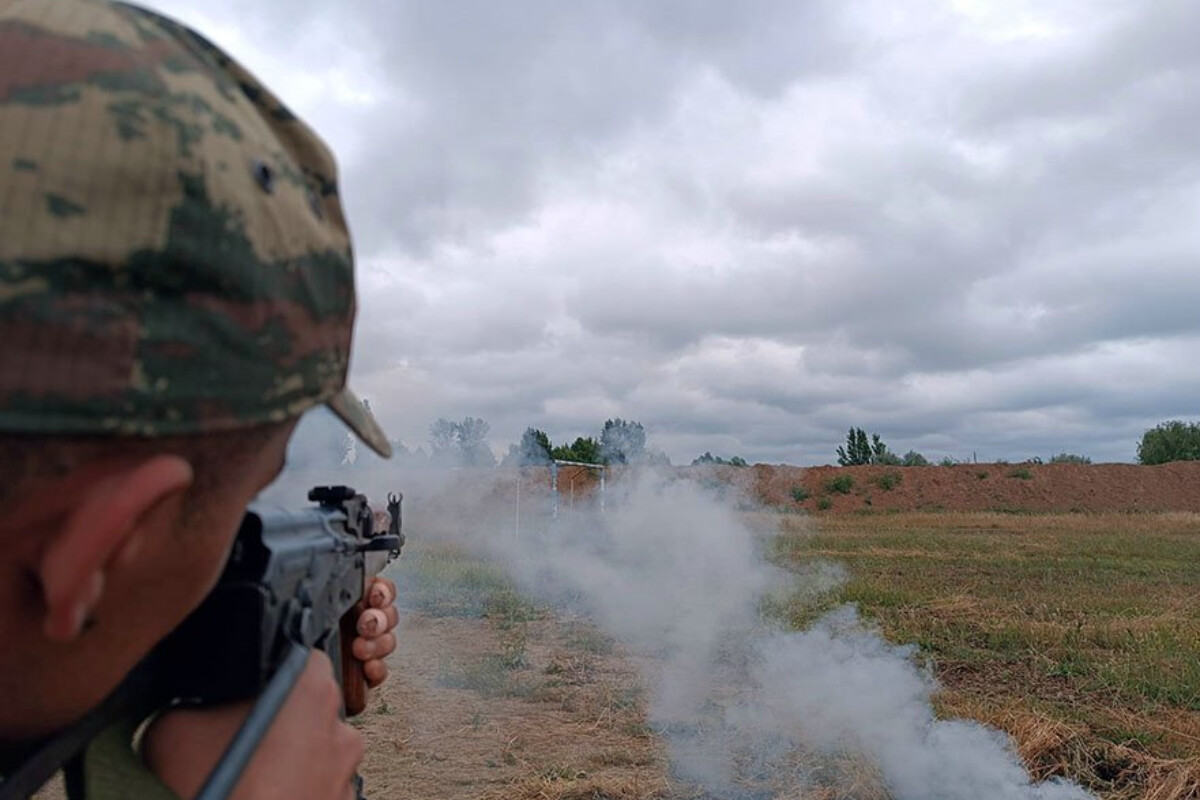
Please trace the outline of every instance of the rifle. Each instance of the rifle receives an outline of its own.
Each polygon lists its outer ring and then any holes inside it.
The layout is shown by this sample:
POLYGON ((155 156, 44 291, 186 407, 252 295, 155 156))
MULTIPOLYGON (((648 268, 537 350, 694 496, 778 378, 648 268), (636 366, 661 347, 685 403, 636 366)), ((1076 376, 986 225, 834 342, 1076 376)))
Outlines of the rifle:
MULTIPOLYGON (((170 707, 216 704, 257 697, 254 707, 201 790, 196 800, 221 800, 229 795, 300 675, 313 647, 327 652, 341 678, 345 713, 351 717, 365 708, 367 688, 361 665, 349 651, 369 583, 400 553, 404 543, 400 514, 402 495, 388 494, 389 530, 375 531, 374 515, 365 497, 346 486, 315 487, 307 497, 318 505, 296 512, 248 509, 219 583, 196 611, 133 670, 127 679, 99 706, 71 728, 49 740, 0 785, 0 800, 28 797, 64 763, 68 797, 83 797, 85 748, 96 735, 116 721, 170 707)), ((356 783, 362 798, 361 778, 356 783)))

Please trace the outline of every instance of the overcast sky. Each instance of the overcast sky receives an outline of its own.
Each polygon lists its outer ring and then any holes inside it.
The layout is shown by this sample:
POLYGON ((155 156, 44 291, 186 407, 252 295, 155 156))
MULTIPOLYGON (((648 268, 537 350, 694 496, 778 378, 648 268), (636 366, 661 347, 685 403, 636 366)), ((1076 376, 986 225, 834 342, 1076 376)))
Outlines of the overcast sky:
POLYGON ((392 436, 412 447, 425 443, 435 417, 488 419, 498 455, 527 425, 545 429, 556 443, 596 432, 609 416, 642 421, 651 444, 682 464, 704 451, 768 462, 827 463, 851 425, 878 432, 899 453, 914 447, 928 456, 1015 460, 1067 451, 1106 461, 1133 461, 1139 434, 1161 420, 1200 418, 1200 4, 1191 0, 1033 3, 1020 0, 660 0, 412 1, 157 0, 152 5, 192 24, 243 61, 320 132, 337 152, 358 256, 361 309, 351 381, 392 436))

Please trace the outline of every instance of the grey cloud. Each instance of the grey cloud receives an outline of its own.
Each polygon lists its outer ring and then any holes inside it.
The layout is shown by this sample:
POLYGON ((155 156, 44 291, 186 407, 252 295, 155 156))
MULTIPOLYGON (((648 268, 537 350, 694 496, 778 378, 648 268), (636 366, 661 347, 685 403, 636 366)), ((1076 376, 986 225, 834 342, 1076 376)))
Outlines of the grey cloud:
POLYGON ((677 89, 700 70, 709 69, 756 94, 775 94, 801 76, 846 67, 855 52, 832 3, 763 2, 750 7, 718 3, 525 4, 517 14, 512 7, 484 2, 439 4, 395 3, 378 26, 379 68, 395 78, 397 91, 417 111, 390 118, 386 107, 379 112, 377 146, 388 155, 349 172, 359 196, 355 211, 370 222, 371 248, 386 245, 419 250, 439 236, 473 240, 484 230, 524 219, 536 206, 542 181, 569 165, 588 162, 628 131, 656 124, 671 108, 677 89))
POLYGON ((1200 55, 1194 46, 1193 32, 1200 26, 1200 8, 1187 0, 1164 0, 1150 9, 1119 3, 1082 3, 1071 17, 1072 36, 1064 46, 1034 54, 1025 49, 1007 67, 973 83, 966 118, 984 126, 1008 125, 1057 119, 1109 117, 1163 80, 1170 80, 1200 67, 1200 55))
MULTIPOLYGON (((314 122, 341 143, 346 198, 364 277, 354 371, 364 393, 388 400, 380 415, 417 444, 434 416, 485 415, 499 444, 535 424, 559 439, 595 432, 606 416, 634 417, 678 461, 715 447, 756 459, 827 462, 849 424, 879 429, 894 447, 961 456, 973 449, 1012 458, 1066 449, 1127 460, 1140 430, 1170 416, 1189 417, 1199 388, 1179 367, 1194 360, 1200 287, 1194 219, 1200 183, 1199 49, 1191 46, 1200 8, 1187 0, 1157 3, 1075 2, 1029 12, 1052 15, 1050 38, 988 38, 988 23, 965 20, 934 2, 556 3, 260 4, 249 12, 219 0, 202 12, 239 30, 267 68, 288 64, 300 76, 343 67, 370 98, 343 102, 332 88, 310 108, 314 122)), ((279 74, 302 97, 302 77, 279 74)))

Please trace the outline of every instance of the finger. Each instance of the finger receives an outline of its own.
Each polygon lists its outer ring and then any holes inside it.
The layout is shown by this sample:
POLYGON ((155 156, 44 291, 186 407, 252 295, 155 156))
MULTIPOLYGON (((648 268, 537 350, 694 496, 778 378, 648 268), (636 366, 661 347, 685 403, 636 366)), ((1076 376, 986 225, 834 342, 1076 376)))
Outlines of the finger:
POLYGON ((398 609, 394 606, 389 606, 382 610, 387 618, 387 630, 392 630, 397 627, 399 620, 399 614, 398 609))
POLYGON ((388 630, 388 622, 387 615, 379 609, 367 609, 361 613, 357 621, 357 631, 359 635, 368 638, 375 638, 384 633, 388 630))
POLYGON ((363 671, 368 687, 375 688, 384 682, 388 676, 389 671, 386 662, 378 659, 374 659, 363 663, 363 671))
POLYGON ((372 582, 368 595, 368 603, 370 607, 382 609, 392 606, 396 598, 396 588, 394 583, 388 579, 380 578, 375 578, 372 582))
POLYGON ((393 634, 387 633, 375 639, 368 639, 360 637, 354 639, 352 643, 352 652, 355 658, 364 662, 369 660, 385 658, 395 650, 397 640, 393 634))

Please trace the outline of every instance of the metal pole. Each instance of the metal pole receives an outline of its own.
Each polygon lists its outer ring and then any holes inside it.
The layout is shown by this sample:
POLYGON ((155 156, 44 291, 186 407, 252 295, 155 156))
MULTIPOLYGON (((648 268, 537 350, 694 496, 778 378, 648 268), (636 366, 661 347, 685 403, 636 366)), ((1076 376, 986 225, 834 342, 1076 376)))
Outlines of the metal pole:
POLYGON ((552 462, 551 467, 552 495, 552 519, 558 520, 559 510, 558 481, 558 467, 557 463, 552 462))

